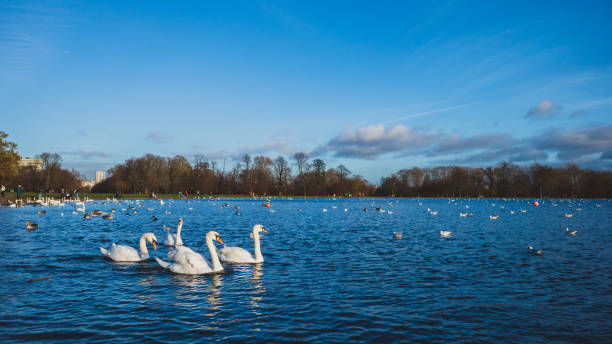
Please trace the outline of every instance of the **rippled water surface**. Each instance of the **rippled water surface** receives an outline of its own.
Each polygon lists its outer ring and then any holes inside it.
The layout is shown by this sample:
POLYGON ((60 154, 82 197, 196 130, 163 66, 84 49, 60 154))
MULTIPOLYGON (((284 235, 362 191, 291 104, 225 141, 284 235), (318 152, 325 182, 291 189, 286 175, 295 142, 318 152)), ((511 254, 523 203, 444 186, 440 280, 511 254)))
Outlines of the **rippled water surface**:
MULTIPOLYGON (((403 199, 347 200, 343 199, 273 200, 270 208, 263 207, 261 199, 166 201, 165 206, 154 200, 118 204, 87 203, 88 210, 116 211, 114 220, 85 219, 70 206, 45 208, 45 215, 37 215, 38 207, 0 208, 0 334, 3 341, 105 342, 122 343, 151 342, 266 342, 295 340, 314 342, 395 342, 610 342, 612 335, 611 224, 612 202, 605 200, 545 200, 536 208, 531 200, 403 199), (102 256, 98 247, 108 247, 114 242, 137 247, 141 233, 154 232, 160 242, 166 237, 162 224, 175 228, 179 216, 185 221, 181 235, 185 244, 209 257, 203 238, 208 230, 218 231, 227 245, 244 247, 252 252, 254 242, 248 237, 253 224, 262 223, 268 230, 261 242, 265 263, 257 265, 226 265, 224 274, 192 276, 172 274, 152 260, 140 263, 116 263, 102 256), (39 230, 25 231, 26 219, 39 224, 39 230), (440 237, 440 229, 453 232, 450 237, 440 237), (227 204, 239 206, 240 216, 235 213, 227 204), (542 251, 541 256, 527 249, 528 245, 542 251), (403 232, 403 239, 394 239, 393 232, 403 232), (139 214, 125 215, 133 205, 139 214), (565 228, 579 231, 571 236, 565 228), (494 221, 489 215, 501 215, 494 221), (473 213, 462 218, 459 213, 473 213)), ((167 249, 161 246, 150 254, 166 259, 167 249)))

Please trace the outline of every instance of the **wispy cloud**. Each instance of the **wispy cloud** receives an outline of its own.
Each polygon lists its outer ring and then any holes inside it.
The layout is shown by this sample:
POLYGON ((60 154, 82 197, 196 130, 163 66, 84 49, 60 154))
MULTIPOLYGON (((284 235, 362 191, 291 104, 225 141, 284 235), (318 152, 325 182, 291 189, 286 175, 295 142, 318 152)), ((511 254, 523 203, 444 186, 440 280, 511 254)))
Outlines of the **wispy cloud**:
POLYGON ((144 138, 155 143, 160 144, 162 143, 166 143, 174 139, 174 135, 168 133, 160 132, 151 132, 144 138))
POLYGON ((70 12, 57 6, 47 5, 32 5, 21 3, 12 3, 8 4, 0 4, 0 74, 11 79, 23 79, 33 77, 42 64, 65 53, 62 42, 66 32, 72 28, 74 20, 70 12))
POLYGON ((409 119, 440 113, 451 111, 467 107, 474 103, 467 103, 465 104, 457 105, 448 107, 431 110, 420 112, 414 113, 397 118, 384 121, 379 124, 387 124, 402 121, 409 119))
POLYGON ((71 156, 76 157, 82 160, 89 160, 93 158, 107 158, 111 156, 111 154, 105 152, 99 151, 90 151, 77 150, 73 151, 63 151, 58 154, 64 155, 68 155, 71 156))

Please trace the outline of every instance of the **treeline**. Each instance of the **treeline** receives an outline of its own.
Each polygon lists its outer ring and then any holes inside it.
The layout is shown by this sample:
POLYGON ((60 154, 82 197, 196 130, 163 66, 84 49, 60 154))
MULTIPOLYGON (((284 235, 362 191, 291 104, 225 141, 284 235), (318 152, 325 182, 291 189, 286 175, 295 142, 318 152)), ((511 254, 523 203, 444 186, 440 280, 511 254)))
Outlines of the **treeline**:
MULTIPOLYGON (((92 192, 162 194, 186 192, 192 195, 222 195, 239 194, 246 195, 363 196, 430 197, 495 197, 612 198, 612 172, 581 169, 572 163, 560 169, 538 164, 523 167, 504 161, 493 167, 475 168, 455 166, 403 169, 381 179, 380 185, 373 186, 361 176, 355 175, 343 165, 330 169, 322 159, 309 160, 305 153, 296 153, 288 160, 281 156, 274 159, 260 155, 253 158, 246 153, 229 171, 219 167, 214 160, 208 160, 202 155, 196 155, 191 164, 184 156, 165 157, 149 154, 139 158, 130 159, 109 169, 109 178, 93 187, 92 192)), ((17 144, 7 140, 7 133, 0 131, 0 182, 12 190, 20 183, 25 191, 57 192, 64 188, 68 193, 80 187, 84 178, 76 171, 62 168, 60 154, 44 153, 36 157, 42 160, 42 166, 18 166, 21 159, 16 149, 17 144)))
POLYGON ((61 165, 61 155, 54 153, 43 153, 35 157, 42 161, 42 168, 33 165, 18 167, 17 173, 12 180, 12 188, 16 188, 17 185, 21 185, 25 191, 60 192, 63 188, 67 193, 71 193, 75 190, 81 188, 81 181, 84 179, 78 171, 64 169, 61 165))
POLYGON ((404 169, 397 172, 388 177, 382 178, 380 187, 376 191, 376 195, 383 196, 393 195, 404 197, 437 197, 441 196, 454 197, 529 197, 572 198, 576 197, 593 198, 612 198, 612 173, 608 171, 583 170, 573 164, 569 164, 564 168, 554 168, 536 163, 528 167, 522 167, 506 162, 501 162, 496 167, 476 168, 453 166, 443 166, 424 169, 418 168, 404 169))
POLYGON ((109 169, 109 178, 94 187, 93 192, 152 193, 166 193, 187 192, 191 194, 225 195, 230 194, 258 195, 353 196, 448 197, 570 197, 612 198, 612 173, 608 171, 583 170, 572 163, 561 169, 538 164, 524 167, 501 161, 496 167, 476 168, 453 166, 442 166, 422 169, 417 167, 398 171, 390 176, 382 178, 379 186, 374 186, 358 175, 354 175, 343 165, 328 169, 324 160, 316 159, 309 161, 305 153, 296 153, 289 161, 281 156, 274 160, 265 156, 252 157, 247 154, 228 171, 220 170, 214 161, 208 161, 201 155, 196 155, 192 165, 184 156, 164 157, 148 154, 143 157, 130 159, 109 169))
POLYGON ((257 156, 253 158, 248 154, 243 155, 240 162, 236 163, 231 170, 225 171, 217 166, 216 162, 207 160, 201 155, 196 155, 192 165, 185 157, 178 155, 174 157, 165 157, 149 154, 139 158, 130 159, 109 169, 109 176, 105 181, 94 186, 92 192, 151 193, 169 193, 186 192, 190 194, 227 195, 231 194, 260 195, 343 195, 363 196, 371 195, 375 189, 360 175, 351 176, 351 171, 342 165, 329 169, 321 159, 314 159, 310 163, 304 153, 296 153, 290 162, 281 156, 273 160, 265 156, 257 156), (290 165, 294 165, 297 173, 294 174, 290 165))

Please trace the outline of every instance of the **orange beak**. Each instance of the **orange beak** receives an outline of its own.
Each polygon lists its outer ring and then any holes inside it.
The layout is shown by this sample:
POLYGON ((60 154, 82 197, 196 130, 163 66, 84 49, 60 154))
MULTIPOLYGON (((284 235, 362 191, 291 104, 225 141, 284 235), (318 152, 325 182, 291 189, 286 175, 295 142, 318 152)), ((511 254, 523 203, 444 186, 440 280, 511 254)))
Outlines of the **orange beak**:
POLYGON ((262 227, 262 232, 264 233, 268 233, 266 229, 264 228, 266 227, 262 227))
POLYGON ((153 247, 156 251, 157 244, 158 243, 154 240, 153 239, 152 244, 153 247))
POLYGON ((223 242, 220 236, 217 236, 216 238, 216 242, 217 241, 221 244, 223 245, 223 242))

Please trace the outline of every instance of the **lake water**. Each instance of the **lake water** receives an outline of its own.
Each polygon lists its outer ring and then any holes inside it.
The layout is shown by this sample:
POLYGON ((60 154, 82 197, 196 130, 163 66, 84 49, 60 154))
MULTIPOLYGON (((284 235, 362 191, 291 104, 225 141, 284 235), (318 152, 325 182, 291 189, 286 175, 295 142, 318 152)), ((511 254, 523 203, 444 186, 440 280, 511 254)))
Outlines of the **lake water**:
MULTIPOLYGON (((96 217, 86 220, 71 207, 46 207, 45 215, 37 215, 38 207, 0 208, 0 334, 3 342, 101 342, 124 343, 155 342, 230 342, 265 343, 283 341, 332 342, 511 342, 534 343, 569 342, 610 342, 612 338, 612 202, 607 200, 541 200, 539 208, 532 205, 533 200, 471 199, 336 199, 272 199, 270 208, 262 207, 262 200, 246 199, 169 201, 163 206, 158 201, 144 200, 142 208, 131 202, 139 212, 127 218, 128 203, 116 204, 87 203, 88 210, 116 211, 113 221, 96 217), (116 263, 102 256, 98 247, 109 247, 114 242, 137 247, 141 233, 154 232, 160 242, 166 237, 162 224, 175 228, 179 216, 185 220, 181 236, 185 244, 209 257, 203 238, 209 229, 219 232, 227 246, 241 246, 252 252, 254 242, 248 237, 253 224, 263 224, 269 232, 262 237, 263 265, 226 265, 225 273, 213 275, 177 275, 163 269, 153 260, 140 263, 116 263), (40 224, 38 230, 26 231, 25 220, 40 224), (230 207, 219 207, 227 203, 239 206, 240 216, 230 207), (440 230, 452 231, 451 237, 441 237, 440 230), (403 232, 403 239, 394 239, 393 232, 403 232), (571 236, 565 228, 579 231, 571 236), (495 221, 489 215, 501 215, 495 221), (462 218, 459 213, 473 213, 462 218)), ((161 245, 149 254, 166 259, 167 249, 161 245)))

